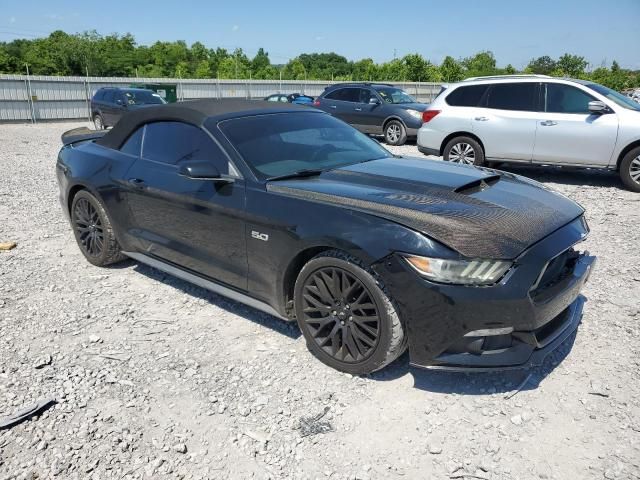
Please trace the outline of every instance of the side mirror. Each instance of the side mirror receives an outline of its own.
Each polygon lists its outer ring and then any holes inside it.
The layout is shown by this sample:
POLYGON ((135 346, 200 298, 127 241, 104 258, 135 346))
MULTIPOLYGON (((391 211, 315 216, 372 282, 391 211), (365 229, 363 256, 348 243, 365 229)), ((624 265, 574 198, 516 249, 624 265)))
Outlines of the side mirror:
POLYGON ((588 107, 589 111, 593 114, 603 114, 611 112, 609 108, 604 102, 600 101, 595 100, 597 101, 591 101, 588 103, 588 107))
POLYGON ((376 98, 371 97, 369 100, 369 104, 372 105, 379 105, 380 103, 380 101, 376 98))
POLYGON ((179 175, 193 179, 206 180, 210 180, 218 182, 230 183, 233 182, 233 178, 225 175, 221 175, 219 171, 212 163, 208 161, 195 160, 182 163, 178 171, 179 175))

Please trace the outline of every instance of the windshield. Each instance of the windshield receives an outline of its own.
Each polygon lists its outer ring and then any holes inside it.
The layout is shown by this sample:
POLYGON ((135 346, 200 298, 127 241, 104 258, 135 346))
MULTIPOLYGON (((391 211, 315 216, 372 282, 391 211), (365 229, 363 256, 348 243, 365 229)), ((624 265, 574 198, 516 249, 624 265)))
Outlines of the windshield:
POLYGON ((293 113, 269 114, 238 118, 222 121, 219 127, 257 176, 261 179, 291 174, 303 170, 328 169, 393 156, 377 142, 348 125, 327 114, 301 112, 293 113))
POLYGON ((384 88, 377 88, 376 90, 378 93, 386 103, 399 104, 414 103, 418 103, 415 99, 409 95, 404 91, 400 89, 392 87, 386 87, 384 88))
POLYGON ((637 111, 640 111, 640 104, 628 97, 616 91, 602 85, 594 83, 589 83, 584 85, 589 88, 606 97, 618 105, 625 108, 637 111))
POLYGON ((160 104, 167 103, 158 94, 152 91, 146 90, 141 90, 137 91, 125 91, 124 93, 126 101, 130 105, 160 104))

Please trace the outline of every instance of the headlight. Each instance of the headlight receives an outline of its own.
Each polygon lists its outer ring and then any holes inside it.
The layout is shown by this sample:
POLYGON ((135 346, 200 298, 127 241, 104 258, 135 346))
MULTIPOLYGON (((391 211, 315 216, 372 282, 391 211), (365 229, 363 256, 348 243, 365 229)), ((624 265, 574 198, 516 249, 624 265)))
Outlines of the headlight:
POLYGON ((405 260, 417 271, 423 276, 436 282, 451 284, 478 285, 488 285, 496 283, 512 266, 512 262, 497 260, 456 260, 433 258, 410 255, 404 255, 405 260))
POLYGON ((413 117, 417 119, 422 120, 422 112, 414 110, 407 110, 408 113, 413 117))

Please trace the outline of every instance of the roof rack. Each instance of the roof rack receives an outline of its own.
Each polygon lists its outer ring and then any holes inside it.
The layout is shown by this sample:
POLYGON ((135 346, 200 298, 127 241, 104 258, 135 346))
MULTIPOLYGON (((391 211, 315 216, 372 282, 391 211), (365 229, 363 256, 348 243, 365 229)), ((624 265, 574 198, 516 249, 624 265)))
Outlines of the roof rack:
POLYGON ((548 75, 536 74, 510 74, 508 75, 502 75, 484 76, 472 77, 464 79, 463 82, 467 81, 482 80, 509 79, 510 78, 552 78, 548 75))
POLYGON ((380 82, 364 82, 366 81, 358 82, 351 81, 347 82, 342 82, 336 83, 330 86, 341 85, 341 86, 348 85, 364 85, 368 86, 375 85, 379 85, 393 87, 394 85, 386 83, 380 82))

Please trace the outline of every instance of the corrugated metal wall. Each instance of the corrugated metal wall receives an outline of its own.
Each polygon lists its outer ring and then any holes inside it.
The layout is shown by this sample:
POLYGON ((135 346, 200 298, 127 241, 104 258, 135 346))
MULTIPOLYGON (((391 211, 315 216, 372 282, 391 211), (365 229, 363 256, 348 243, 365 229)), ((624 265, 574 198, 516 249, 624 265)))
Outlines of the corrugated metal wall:
MULTIPOLYGON (((141 83, 177 85, 177 95, 179 100, 207 98, 238 98, 261 99, 273 93, 302 93, 314 96, 321 94, 325 87, 336 82, 318 81, 237 80, 197 79, 136 78, 40 76, 12 75, 0 75, 0 121, 32 121, 66 119, 89 119, 89 101, 97 89, 106 86, 127 86, 141 83)), ((407 83, 389 82, 404 89, 420 101, 430 102, 440 90, 440 83, 407 83)))

